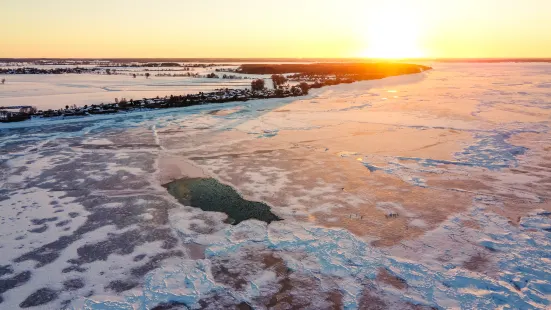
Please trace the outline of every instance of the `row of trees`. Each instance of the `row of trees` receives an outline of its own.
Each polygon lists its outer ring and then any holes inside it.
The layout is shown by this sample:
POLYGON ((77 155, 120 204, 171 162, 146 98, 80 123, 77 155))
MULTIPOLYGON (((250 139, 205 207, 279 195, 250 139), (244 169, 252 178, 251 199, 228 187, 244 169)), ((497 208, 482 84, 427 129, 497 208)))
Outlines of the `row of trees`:
MULTIPOLYGON (((287 79, 282 75, 272 75, 271 77, 273 85, 273 88, 277 90, 279 88, 284 85, 287 81, 287 79)), ((251 86, 252 90, 255 91, 260 91, 264 89, 265 89, 265 83, 264 79, 257 79, 252 81, 251 86)))
MULTIPOLYGON (((291 87, 291 92, 296 95, 297 90, 300 89, 300 92, 304 95, 308 94, 310 88, 311 88, 309 84, 305 82, 301 82, 300 84, 291 87)), ((273 74, 272 79, 273 84, 274 82, 274 87, 277 93, 283 92, 283 88, 282 86, 287 80, 282 75, 283 79, 280 78, 273 74)), ((264 79, 256 79, 251 82, 251 87, 252 91, 263 91, 265 88, 265 83, 264 79)))
MULTIPOLYGON (((116 74, 117 71, 114 69, 112 70, 108 68, 105 70, 107 75, 116 74)), ((147 72, 143 75, 148 79, 150 77, 150 73, 148 72, 147 72)), ((134 73, 132 75, 133 78, 136 78, 138 74, 134 73)))
POLYGON ((101 72, 96 68, 82 68, 78 67, 74 68, 54 68, 50 69, 27 67, 19 67, 17 68, 0 68, 0 74, 60 74, 77 74, 92 73, 96 73, 101 72))
POLYGON ((159 63, 136 63, 132 64, 108 62, 106 63, 101 63, 96 67, 113 67, 132 68, 151 67, 155 68, 160 67, 178 67, 189 70, 195 68, 206 68, 218 66, 223 66, 223 64, 183 64, 167 62, 159 63))

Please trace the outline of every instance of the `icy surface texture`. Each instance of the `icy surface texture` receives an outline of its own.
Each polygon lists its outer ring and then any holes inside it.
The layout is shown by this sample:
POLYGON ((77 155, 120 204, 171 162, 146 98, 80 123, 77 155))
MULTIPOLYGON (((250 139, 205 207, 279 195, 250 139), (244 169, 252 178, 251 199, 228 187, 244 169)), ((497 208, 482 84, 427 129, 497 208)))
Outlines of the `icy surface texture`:
POLYGON ((434 71, 423 74, 319 89, 302 98, 255 101, 75 119, 34 120, 24 124, 1 124, 0 134, 0 308, 69 309, 129 309, 242 308, 366 309, 370 306, 385 309, 461 308, 466 309, 545 309, 550 307, 551 221, 551 142, 550 129, 551 66, 538 64, 464 65, 437 64, 434 71), (212 178, 235 189, 245 200, 265 203, 282 221, 267 223, 248 219, 232 226, 224 213, 202 211, 178 202, 161 186, 183 177, 212 178))

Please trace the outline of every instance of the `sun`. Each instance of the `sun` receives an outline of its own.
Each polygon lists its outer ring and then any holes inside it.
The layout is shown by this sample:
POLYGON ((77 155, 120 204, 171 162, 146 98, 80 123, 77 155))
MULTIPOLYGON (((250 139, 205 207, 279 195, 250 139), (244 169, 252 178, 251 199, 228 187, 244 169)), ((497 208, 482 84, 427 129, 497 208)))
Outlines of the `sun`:
POLYGON ((363 57, 376 58, 388 58, 392 59, 409 58, 416 58, 423 57, 425 54, 419 46, 419 38, 420 32, 419 21, 415 18, 416 14, 414 12, 408 11, 402 8, 390 7, 378 9, 367 22, 367 31, 365 34, 365 39, 367 47, 362 54, 363 57))

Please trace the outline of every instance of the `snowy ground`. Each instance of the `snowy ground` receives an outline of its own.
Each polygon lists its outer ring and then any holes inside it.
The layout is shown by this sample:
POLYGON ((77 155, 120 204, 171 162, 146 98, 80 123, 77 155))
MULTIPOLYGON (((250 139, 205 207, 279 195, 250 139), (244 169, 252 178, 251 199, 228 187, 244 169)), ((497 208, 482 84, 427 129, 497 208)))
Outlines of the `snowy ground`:
POLYGON ((231 308, 384 309, 545 309, 551 307, 551 132, 551 64, 435 64, 435 70, 422 74, 323 88, 302 99, 269 100, 59 121, 51 120, 2 125, 0 163, 0 308, 139 309, 231 308), (224 223, 225 215, 182 206, 161 185, 182 177, 213 177, 239 191, 246 199, 266 202, 282 220, 268 224, 250 219, 234 226, 224 223))

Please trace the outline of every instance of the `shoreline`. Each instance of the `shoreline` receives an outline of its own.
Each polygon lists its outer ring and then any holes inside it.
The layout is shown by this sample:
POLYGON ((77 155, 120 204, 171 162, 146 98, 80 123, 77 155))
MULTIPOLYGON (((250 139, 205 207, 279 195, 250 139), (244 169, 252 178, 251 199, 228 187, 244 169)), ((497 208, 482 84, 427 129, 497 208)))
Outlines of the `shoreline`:
POLYGON ((377 80, 392 76, 404 76, 427 71, 433 69, 429 67, 417 66, 419 72, 407 72, 399 74, 391 74, 375 76, 360 75, 356 76, 352 75, 343 76, 326 74, 309 77, 306 73, 303 78, 292 82, 301 82, 297 86, 281 85, 273 90, 264 88, 255 90, 245 89, 217 89, 211 92, 200 92, 195 94, 179 95, 174 95, 136 100, 122 98, 114 103, 86 105, 80 107, 74 106, 63 109, 40 111, 30 106, 15 106, 20 112, 11 112, 6 110, 15 107, 0 107, 0 123, 19 122, 26 121, 36 118, 70 118, 126 112, 145 111, 172 108, 178 108, 209 104, 237 102, 245 102, 251 100, 297 97, 307 95, 309 90, 313 89, 342 84, 349 84, 361 81, 377 80))

